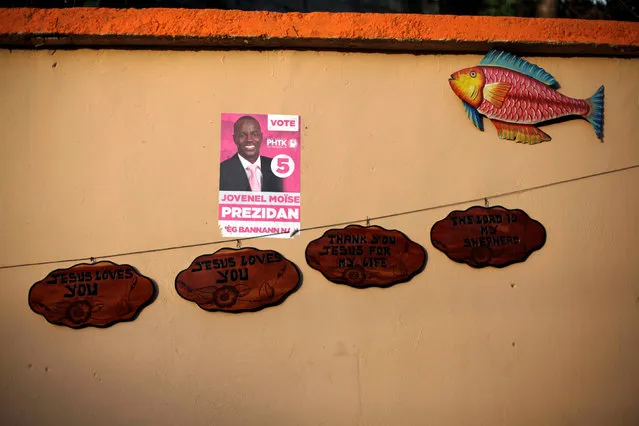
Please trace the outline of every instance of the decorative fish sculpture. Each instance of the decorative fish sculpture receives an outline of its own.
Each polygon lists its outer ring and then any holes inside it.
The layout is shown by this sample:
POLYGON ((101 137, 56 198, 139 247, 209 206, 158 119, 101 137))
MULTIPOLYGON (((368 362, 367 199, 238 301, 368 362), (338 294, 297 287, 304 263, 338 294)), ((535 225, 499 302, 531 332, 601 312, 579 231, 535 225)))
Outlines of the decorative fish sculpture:
POLYGON ((500 138, 528 144, 534 144, 551 140, 550 136, 538 128, 535 124, 570 116, 579 116, 589 121, 592 125, 598 138, 603 141, 604 86, 601 86, 589 99, 578 99, 565 96, 556 90, 559 86, 555 78, 543 69, 509 53, 494 50, 487 53, 478 66, 460 70, 452 74, 449 83, 453 91, 462 101, 468 116, 476 127, 483 131, 482 115, 491 120, 497 130, 500 138))

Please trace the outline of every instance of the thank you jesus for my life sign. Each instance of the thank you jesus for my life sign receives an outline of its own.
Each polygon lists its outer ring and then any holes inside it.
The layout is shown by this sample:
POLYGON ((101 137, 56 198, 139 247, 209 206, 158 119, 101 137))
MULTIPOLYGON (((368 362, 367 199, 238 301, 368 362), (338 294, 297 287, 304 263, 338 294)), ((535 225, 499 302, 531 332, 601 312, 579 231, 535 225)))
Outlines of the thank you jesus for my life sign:
POLYGON ((422 246, 412 241, 404 234, 396 230, 388 230, 378 226, 367 226, 351 225, 343 229, 331 229, 327 231, 319 238, 308 244, 306 251, 306 258, 308 265, 319 271, 330 281, 358 288, 375 287, 386 287, 408 281, 424 269, 427 259, 426 252, 422 246))

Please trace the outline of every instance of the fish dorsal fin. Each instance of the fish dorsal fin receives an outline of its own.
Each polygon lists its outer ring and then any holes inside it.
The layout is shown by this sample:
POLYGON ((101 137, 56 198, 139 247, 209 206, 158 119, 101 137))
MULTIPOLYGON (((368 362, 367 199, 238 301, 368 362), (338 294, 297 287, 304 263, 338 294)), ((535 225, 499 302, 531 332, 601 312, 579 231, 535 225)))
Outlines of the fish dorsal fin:
POLYGON ((490 50, 480 62, 480 65, 489 66, 497 66, 507 68, 519 72, 539 81, 549 86, 558 86, 558 84, 554 77, 540 67, 530 63, 525 60, 514 55, 506 52, 495 50, 490 50))
POLYGON ((465 108, 467 114, 470 119, 477 128, 482 131, 484 130, 483 125, 483 121, 481 116, 477 110, 466 102, 462 101, 463 104, 465 108))

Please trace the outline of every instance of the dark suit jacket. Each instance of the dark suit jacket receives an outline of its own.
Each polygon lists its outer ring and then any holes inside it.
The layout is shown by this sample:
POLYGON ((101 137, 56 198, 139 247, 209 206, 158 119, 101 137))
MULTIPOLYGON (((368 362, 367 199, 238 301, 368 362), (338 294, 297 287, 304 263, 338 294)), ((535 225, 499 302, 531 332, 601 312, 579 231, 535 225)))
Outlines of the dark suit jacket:
MULTIPOLYGON (((251 191, 250 185, 244 168, 243 168, 237 153, 233 156, 220 164, 220 180, 219 189, 222 191, 251 191)), ((282 192, 282 179, 274 175, 271 169, 271 164, 272 158, 261 156, 262 188, 262 192, 282 192)))

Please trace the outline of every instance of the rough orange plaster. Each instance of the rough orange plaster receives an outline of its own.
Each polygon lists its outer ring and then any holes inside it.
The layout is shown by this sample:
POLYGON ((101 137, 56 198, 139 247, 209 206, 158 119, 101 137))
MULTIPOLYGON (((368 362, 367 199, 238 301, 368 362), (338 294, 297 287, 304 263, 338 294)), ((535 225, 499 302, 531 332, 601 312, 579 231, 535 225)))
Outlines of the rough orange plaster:
POLYGON ((74 37, 78 40, 125 37, 131 40, 147 38, 186 38, 199 41, 199 45, 232 45, 241 39, 248 47, 263 45, 265 40, 280 41, 279 47, 303 47, 305 41, 314 40, 315 45, 323 45, 316 40, 330 42, 355 42, 364 47, 367 41, 387 41, 419 47, 420 43, 444 42, 485 43, 507 43, 561 45, 607 46, 614 49, 639 51, 639 23, 628 22, 472 16, 341 13, 286 13, 231 11, 227 10, 70 8, 64 9, 46 9, 14 8, 0 10, 0 40, 4 44, 27 37, 74 37))

